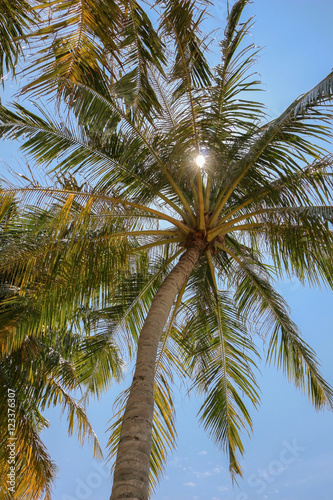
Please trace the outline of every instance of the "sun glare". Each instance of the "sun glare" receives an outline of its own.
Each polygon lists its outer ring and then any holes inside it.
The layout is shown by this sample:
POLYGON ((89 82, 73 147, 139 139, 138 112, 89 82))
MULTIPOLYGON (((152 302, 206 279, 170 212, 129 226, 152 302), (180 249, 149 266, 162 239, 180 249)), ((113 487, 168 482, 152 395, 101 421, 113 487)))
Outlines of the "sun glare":
POLYGON ((204 166, 205 162, 205 157, 203 155, 199 154, 196 158, 196 163, 201 169, 204 166))

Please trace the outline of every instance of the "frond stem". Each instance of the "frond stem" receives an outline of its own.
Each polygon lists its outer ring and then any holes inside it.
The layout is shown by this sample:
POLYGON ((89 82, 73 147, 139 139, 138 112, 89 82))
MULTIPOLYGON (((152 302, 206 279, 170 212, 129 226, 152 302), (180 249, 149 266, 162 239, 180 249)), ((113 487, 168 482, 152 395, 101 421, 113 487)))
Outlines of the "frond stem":
MULTIPOLYGON (((166 238, 168 239, 164 239, 150 243, 150 244, 139 246, 134 249, 135 252, 144 250, 148 250, 156 246, 160 246, 162 245, 175 243, 179 243, 183 241, 182 238, 166 238)), ((185 250, 184 248, 183 252, 185 250)))
POLYGON ((8 193, 35 192, 41 192, 53 194, 68 195, 73 195, 78 198, 83 197, 88 197, 91 199, 99 200, 109 202, 114 205, 118 204, 132 207, 157 216, 158 218, 166 220, 178 227, 186 234, 194 231, 180 221, 164 213, 148 207, 132 202, 118 198, 111 197, 106 195, 102 195, 80 192, 50 188, 36 187, 32 188, 13 188, 2 191, 8 193))

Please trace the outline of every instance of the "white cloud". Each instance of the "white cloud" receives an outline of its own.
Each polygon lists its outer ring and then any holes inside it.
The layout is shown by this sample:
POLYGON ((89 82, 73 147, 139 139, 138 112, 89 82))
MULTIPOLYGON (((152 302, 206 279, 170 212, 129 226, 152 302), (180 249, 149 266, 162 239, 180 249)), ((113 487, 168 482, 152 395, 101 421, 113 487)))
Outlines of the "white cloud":
POLYGON ((195 487, 197 485, 195 483, 191 482, 187 482, 182 484, 185 486, 195 487))
POLYGON ((195 471, 193 473, 196 477, 201 479, 202 478, 208 477, 211 476, 211 472, 207 471, 203 472, 199 472, 195 471))
POLYGON ((200 455, 206 455, 209 453, 207 451, 203 450, 198 453, 200 455))
POLYGON ((178 456, 174 457, 171 461, 170 459, 169 465, 174 468, 182 468, 182 466, 180 458, 178 456))

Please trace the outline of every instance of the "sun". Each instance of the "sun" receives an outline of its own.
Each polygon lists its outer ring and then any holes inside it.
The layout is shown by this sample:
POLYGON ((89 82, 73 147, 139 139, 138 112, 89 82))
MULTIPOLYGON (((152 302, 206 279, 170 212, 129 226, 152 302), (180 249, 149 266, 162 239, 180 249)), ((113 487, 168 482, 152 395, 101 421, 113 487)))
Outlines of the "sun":
POLYGON ((204 166, 205 162, 205 157, 201 154, 200 154, 196 157, 196 161, 195 159, 197 165, 201 168, 204 166))

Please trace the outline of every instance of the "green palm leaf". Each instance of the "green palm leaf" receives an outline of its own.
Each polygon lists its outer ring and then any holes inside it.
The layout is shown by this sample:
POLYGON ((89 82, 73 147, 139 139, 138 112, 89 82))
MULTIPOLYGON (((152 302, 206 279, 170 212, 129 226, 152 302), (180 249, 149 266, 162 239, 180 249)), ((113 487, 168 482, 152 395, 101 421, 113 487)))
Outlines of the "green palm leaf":
POLYGON ((257 351, 247 334, 244 325, 240 319, 230 297, 226 294, 215 290, 210 304, 205 303, 205 308, 196 304, 193 298, 186 305, 192 318, 188 321, 185 327, 185 338, 189 339, 185 344, 187 355, 187 362, 194 381, 194 385, 205 398, 199 412, 200 420, 217 445, 227 452, 229 460, 229 466, 232 477, 241 473, 241 467, 238 460, 237 452, 243 454, 244 450, 240 433, 247 428, 252 429, 252 420, 244 401, 245 397, 256 407, 259 401, 256 383, 252 368, 256 366, 252 357, 258 355, 257 351))
POLYGON ((37 6, 40 1, 32 2, 21 0, 2 1, 0 8, 0 37, 1 41, 0 54, 0 76, 3 85, 6 78, 5 72, 10 72, 15 75, 16 71, 16 66, 20 57, 24 51, 24 44, 27 43, 27 36, 32 27, 36 27, 39 20, 38 16, 33 8, 37 6))
POLYGON ((267 278, 262 274, 264 269, 260 268, 261 276, 251 263, 237 257, 238 270, 234 275, 234 279, 237 286, 235 297, 241 313, 251 317, 262 324, 266 333, 270 338, 268 350, 268 359, 275 362, 277 366, 281 366, 288 377, 297 387, 307 393, 316 408, 326 405, 332 406, 333 389, 324 381, 318 370, 316 359, 313 351, 300 337, 298 329, 289 317, 284 300, 271 286, 267 278))
POLYGON ((25 91, 32 90, 36 93, 49 93, 56 90, 59 96, 65 96, 72 91, 72 85, 79 82, 90 83, 103 80, 105 70, 110 74, 110 69, 107 53, 114 57, 118 57, 118 46, 113 39, 122 22, 122 9, 118 2, 111 0, 104 0, 98 3, 91 1, 66 0, 65 2, 45 1, 40 2, 40 8, 47 9, 48 13, 41 27, 30 35, 36 44, 40 39, 44 40, 28 70, 37 77, 25 87, 25 91))

